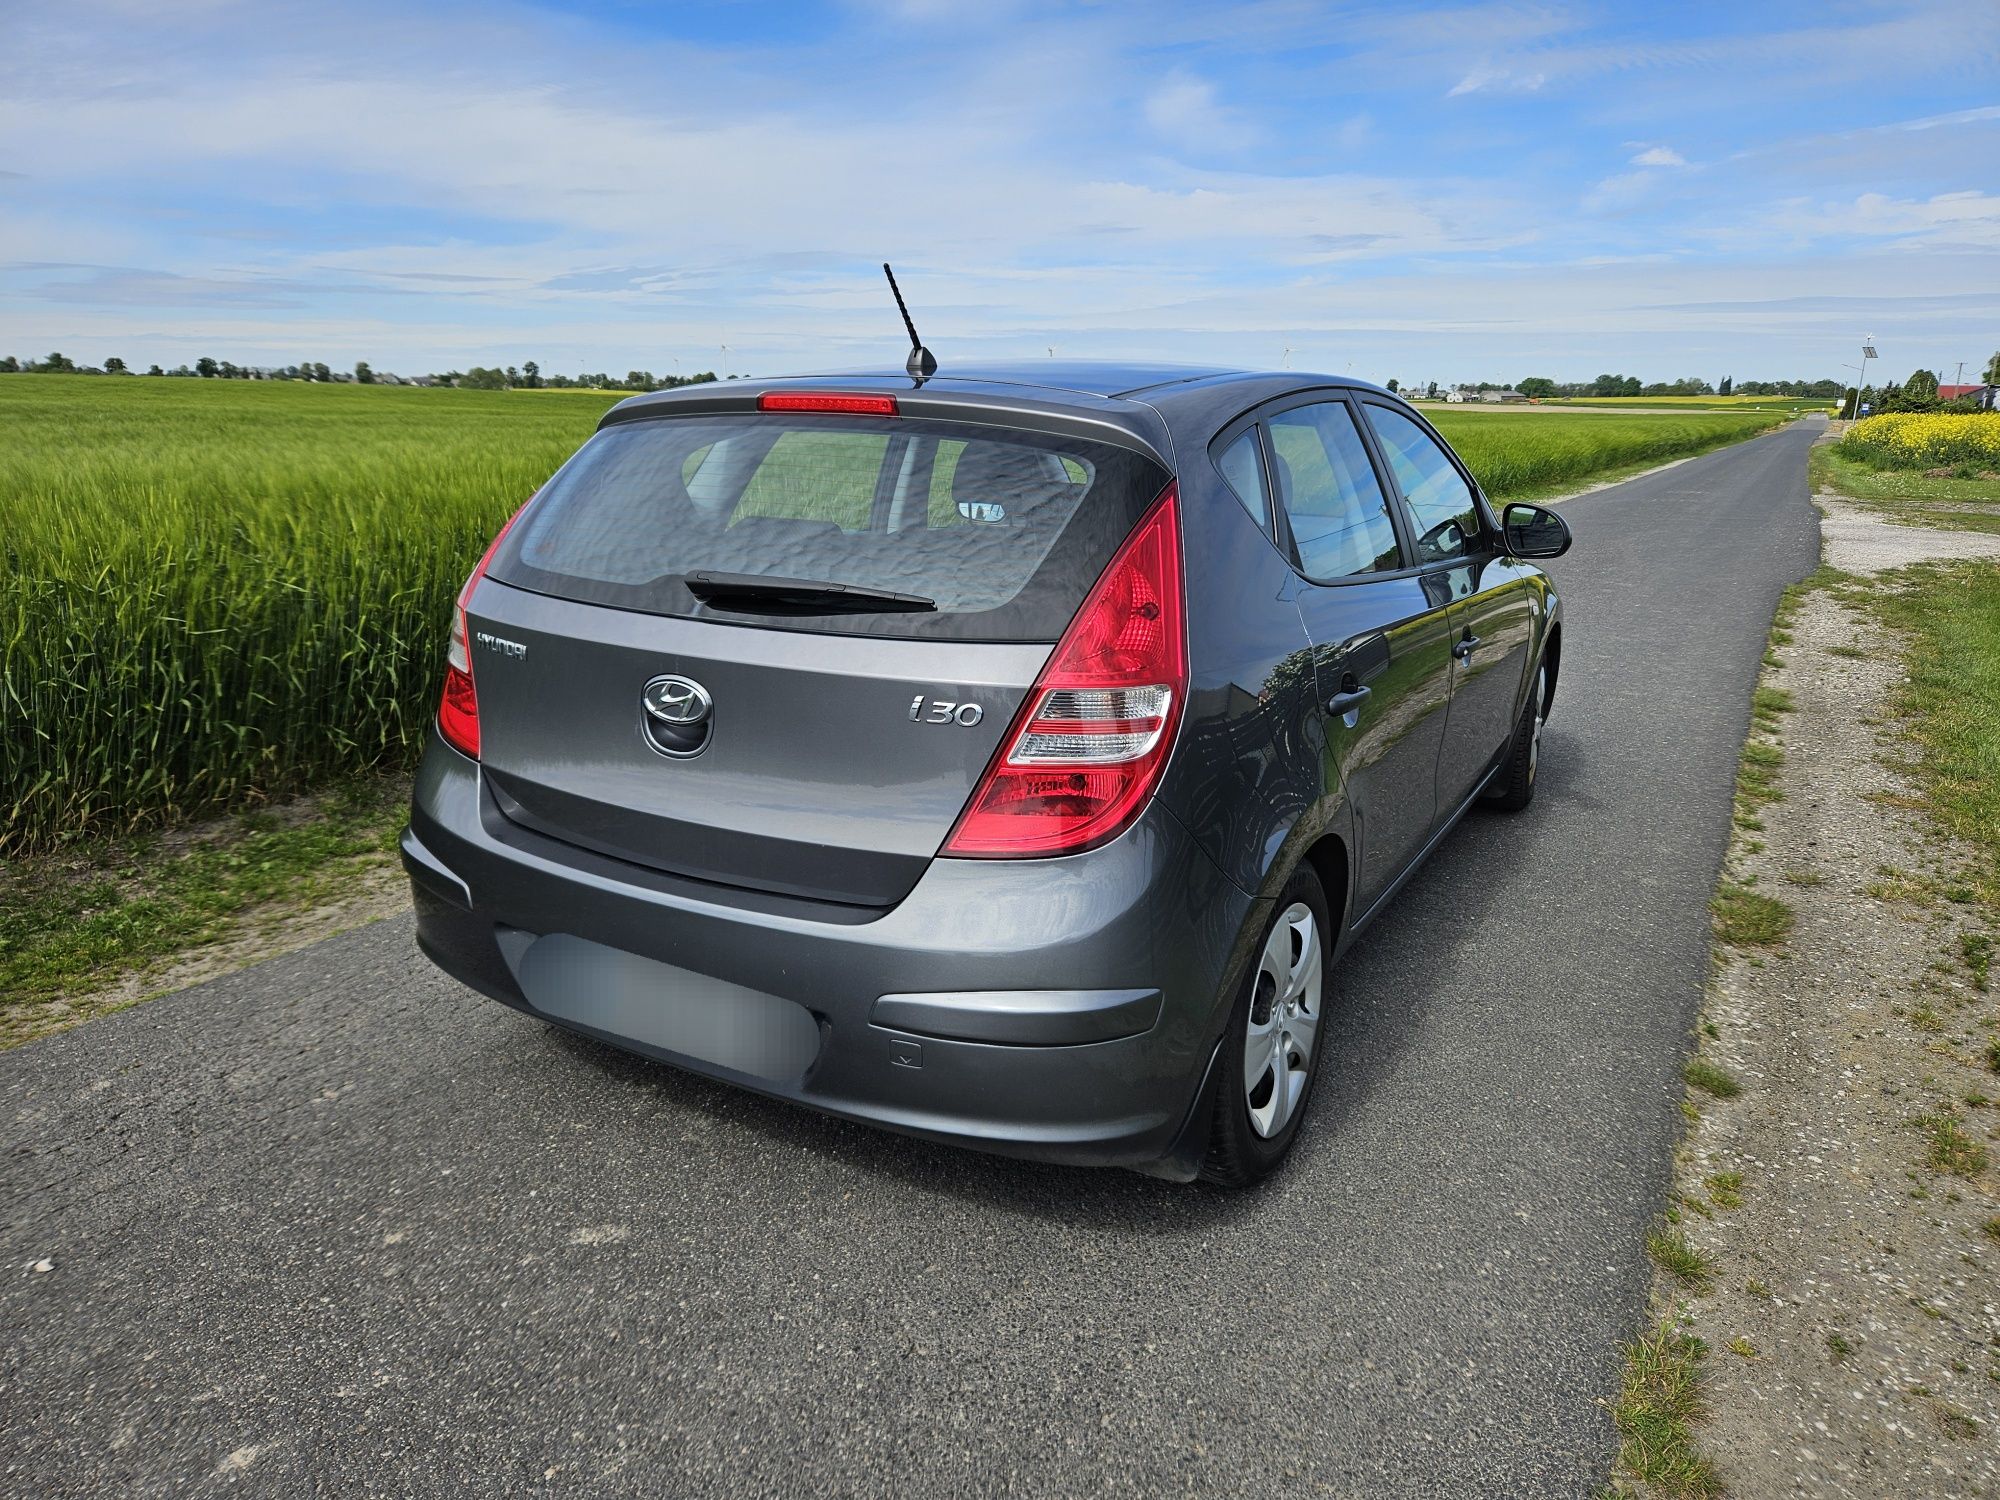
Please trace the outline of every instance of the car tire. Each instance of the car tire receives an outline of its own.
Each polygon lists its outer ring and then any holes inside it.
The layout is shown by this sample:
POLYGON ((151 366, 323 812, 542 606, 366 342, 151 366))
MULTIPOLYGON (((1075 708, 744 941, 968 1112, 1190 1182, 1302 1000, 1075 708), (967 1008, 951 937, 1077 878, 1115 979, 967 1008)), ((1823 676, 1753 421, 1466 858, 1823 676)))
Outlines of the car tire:
POLYGON ((1321 884, 1311 867, 1303 866, 1287 881, 1259 938, 1251 967, 1237 996, 1218 1057, 1219 1076, 1208 1151, 1200 1173, 1207 1182, 1234 1188, 1249 1186, 1274 1172, 1291 1150, 1310 1100, 1324 1049, 1326 1005, 1331 998, 1327 961, 1335 938, 1321 884))
POLYGON ((1533 801, 1539 761, 1539 746, 1545 716, 1542 710, 1546 699, 1546 667, 1538 662, 1533 689, 1509 746, 1500 776, 1495 779, 1488 795, 1498 810, 1511 812, 1524 809, 1533 801))

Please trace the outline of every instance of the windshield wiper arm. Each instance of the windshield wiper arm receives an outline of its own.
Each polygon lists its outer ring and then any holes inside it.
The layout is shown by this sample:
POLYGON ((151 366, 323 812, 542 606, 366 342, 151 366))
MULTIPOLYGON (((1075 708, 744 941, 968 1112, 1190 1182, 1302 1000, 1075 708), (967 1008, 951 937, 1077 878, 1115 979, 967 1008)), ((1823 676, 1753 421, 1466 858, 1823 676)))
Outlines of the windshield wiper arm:
POLYGON ((686 575, 684 582, 691 593, 704 602, 719 608, 749 612, 815 614, 937 610, 934 598, 830 581, 816 581, 768 575, 700 571, 686 575))

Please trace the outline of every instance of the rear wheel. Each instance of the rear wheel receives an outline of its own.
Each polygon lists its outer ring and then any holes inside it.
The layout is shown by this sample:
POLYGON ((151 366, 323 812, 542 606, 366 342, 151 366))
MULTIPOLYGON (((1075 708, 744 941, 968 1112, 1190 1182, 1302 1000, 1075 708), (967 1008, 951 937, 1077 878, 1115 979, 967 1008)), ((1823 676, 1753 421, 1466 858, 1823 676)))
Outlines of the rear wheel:
POLYGON ((1311 867, 1302 867, 1281 891, 1259 947, 1257 961, 1237 999, 1224 1041, 1209 1153, 1201 1172, 1206 1180, 1230 1187, 1244 1186, 1265 1177, 1281 1163, 1296 1138, 1319 1066, 1323 1008, 1328 995, 1325 961, 1332 937, 1323 890, 1311 867))
POLYGON ((1538 664, 1533 689, 1509 747, 1502 771, 1492 785, 1489 795, 1500 811, 1517 811, 1526 808, 1533 799, 1539 759, 1539 748, 1545 717, 1543 711, 1546 686, 1546 666, 1538 664))

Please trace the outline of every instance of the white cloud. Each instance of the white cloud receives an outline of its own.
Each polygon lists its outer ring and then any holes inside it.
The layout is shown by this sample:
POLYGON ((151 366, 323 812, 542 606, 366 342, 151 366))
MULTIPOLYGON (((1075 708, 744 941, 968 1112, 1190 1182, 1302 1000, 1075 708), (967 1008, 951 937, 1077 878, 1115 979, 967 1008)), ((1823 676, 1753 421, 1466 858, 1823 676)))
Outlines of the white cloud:
POLYGON ((1485 91, 1536 92, 1543 88, 1547 81, 1547 75, 1543 71, 1529 70, 1515 70, 1482 64, 1468 72, 1447 92, 1447 97, 1455 97, 1485 91))
MULTIPOLYGON (((29 130, 37 117, 62 114, 62 132, 45 136, 37 169, 67 181, 146 175, 203 189, 249 175, 278 180, 294 201, 308 201, 330 175, 348 203, 391 210, 478 215, 531 231, 485 248, 456 241, 303 252, 309 263, 414 275, 474 274, 530 286, 587 267, 730 264, 782 248, 840 263, 855 257, 1101 259, 1121 253, 1104 237, 1145 236, 1148 259, 1237 240, 1258 258, 1315 254, 1328 236, 1381 253, 1454 253, 1513 239, 1523 217, 1488 187, 1341 176, 1272 177, 1129 162, 1130 174, 1104 179, 1011 149, 1012 137, 979 119, 943 119, 915 133, 893 120, 849 122, 746 109, 721 120, 664 117, 636 103, 453 75, 416 77, 385 69, 361 77, 158 77, 146 92, 125 88, 77 109, 57 95, 0 97, 0 137, 29 130)), ((1250 134, 1198 78, 1168 78, 1146 104, 1153 125, 1191 147, 1241 144, 1250 134)), ((75 260, 48 247, 21 258, 75 260)), ((1363 117, 1342 126, 1342 135, 1366 133, 1363 117)))
POLYGON ((1674 168, 1688 165, 1686 159, 1676 151, 1668 147, 1656 146, 1640 152, 1631 158, 1631 164, 1640 167, 1674 168))
POLYGON ((1592 215, 1617 215, 1626 214, 1650 201, 1659 182, 1657 175, 1644 170, 1615 174, 1598 181, 1583 195, 1579 206, 1584 213, 1592 215))
POLYGON ((1850 202, 1819 205, 1786 204, 1764 221, 1768 227, 1782 233, 1814 238, 1857 236, 1886 240, 1903 249, 1970 248, 2000 249, 2000 197, 1973 190, 1940 194, 1927 199, 1899 198, 1880 193, 1863 193, 1850 202))
POLYGON ((1251 144, 1256 133, 1234 112, 1219 102, 1214 85, 1182 70, 1175 70, 1157 85, 1145 98, 1144 113, 1148 124, 1159 134, 1179 147, 1196 152, 1234 152, 1251 144))
POLYGON ((1946 127, 2000 120, 2000 104, 1969 108, 1948 113, 1909 120, 1872 128, 1889 131, 1917 132, 1946 127))

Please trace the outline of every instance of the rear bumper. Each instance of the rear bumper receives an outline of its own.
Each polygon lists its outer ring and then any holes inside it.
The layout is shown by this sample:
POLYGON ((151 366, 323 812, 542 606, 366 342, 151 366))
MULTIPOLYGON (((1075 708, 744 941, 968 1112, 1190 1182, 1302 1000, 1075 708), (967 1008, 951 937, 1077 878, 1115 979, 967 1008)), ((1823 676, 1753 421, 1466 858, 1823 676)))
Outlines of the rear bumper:
POLYGON ((1259 904, 1226 880, 1170 813, 1156 806, 1113 845, 1076 857, 1035 861, 934 860, 905 900, 883 912, 857 911, 685 882, 547 839, 506 821, 482 785, 478 765, 433 739, 418 777, 402 853, 416 898, 419 948, 450 975, 501 1002, 630 1050, 836 1115, 980 1149, 1074 1163, 1167 1167, 1186 1176, 1206 1118, 1196 1107, 1259 904))

